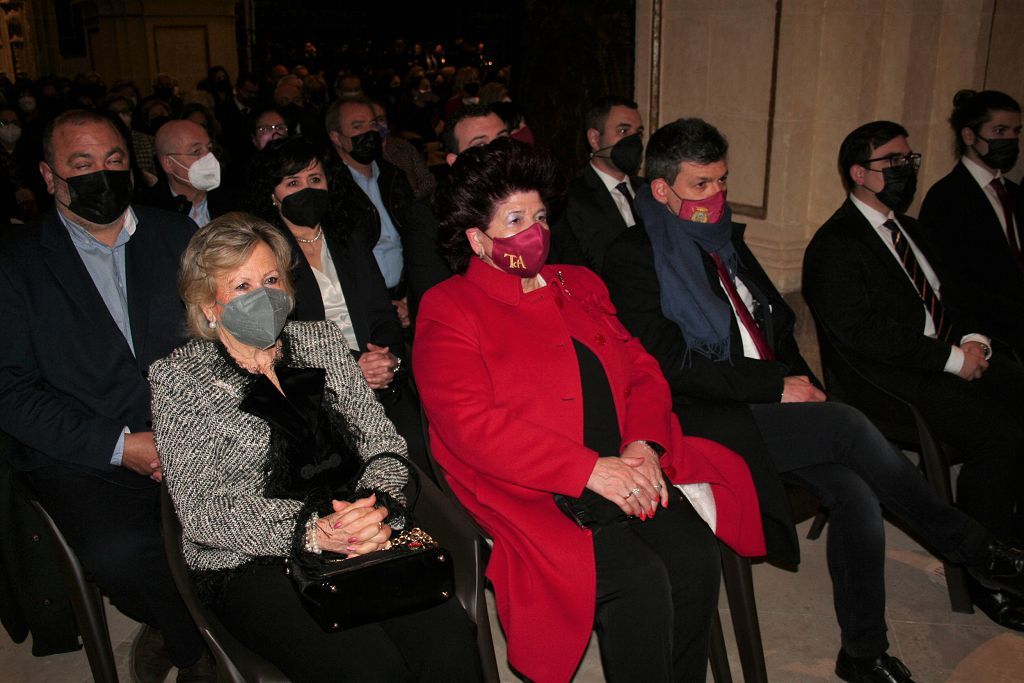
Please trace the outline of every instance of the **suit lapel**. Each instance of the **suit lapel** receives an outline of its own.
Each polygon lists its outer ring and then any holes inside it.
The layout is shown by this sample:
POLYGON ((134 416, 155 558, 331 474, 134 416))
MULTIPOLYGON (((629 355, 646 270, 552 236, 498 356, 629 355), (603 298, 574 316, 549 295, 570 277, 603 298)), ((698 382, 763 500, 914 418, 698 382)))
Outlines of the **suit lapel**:
POLYGON ((601 213, 608 216, 613 216, 617 226, 617 232, 620 233, 628 228, 622 218, 618 207, 605 185, 589 163, 588 163, 584 170, 584 177, 591 192, 595 202, 600 209, 601 213))
POLYGON ((143 352, 149 327, 150 304, 153 287, 153 269, 147 262, 146 254, 150 251, 147 244, 149 233, 142 224, 142 219, 138 218, 135 232, 126 244, 125 257, 126 281, 131 331, 136 358, 144 357, 143 352))
POLYGON ((135 360, 127 343, 109 311, 59 216, 57 210, 53 209, 40 223, 40 242, 43 252, 43 257, 52 274, 66 294, 86 315, 88 319, 107 326, 107 335, 111 337, 115 336, 128 356, 135 360))

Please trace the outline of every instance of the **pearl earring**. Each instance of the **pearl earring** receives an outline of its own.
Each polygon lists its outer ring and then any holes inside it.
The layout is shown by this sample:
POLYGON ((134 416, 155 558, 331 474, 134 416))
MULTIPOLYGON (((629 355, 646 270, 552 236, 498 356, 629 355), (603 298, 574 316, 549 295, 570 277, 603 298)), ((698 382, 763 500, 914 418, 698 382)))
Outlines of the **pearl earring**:
POLYGON ((208 322, 208 325, 209 329, 213 330, 217 328, 217 324, 215 320, 211 318, 208 322))

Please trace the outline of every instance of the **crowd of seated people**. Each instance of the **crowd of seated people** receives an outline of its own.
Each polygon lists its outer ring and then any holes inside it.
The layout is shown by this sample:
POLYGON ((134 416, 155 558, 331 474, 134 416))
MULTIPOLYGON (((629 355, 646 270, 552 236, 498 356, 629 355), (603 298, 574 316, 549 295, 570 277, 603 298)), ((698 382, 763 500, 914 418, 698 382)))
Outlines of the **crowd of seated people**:
POLYGON ((0 83, 0 168, 6 223, 0 237, 0 315, 11 342, 0 353, 0 428, 17 442, 6 458, 27 478, 91 574, 118 609, 146 624, 133 645, 133 676, 162 681, 173 664, 181 681, 213 680, 213 662, 173 585, 160 537, 158 483, 165 480, 184 529, 184 557, 206 604, 242 642, 296 680, 478 680, 481 674, 470 624, 455 603, 328 634, 304 612, 282 567, 327 552, 352 557, 385 550, 406 521, 405 474, 370 459, 385 452, 407 457, 428 477, 439 476, 494 542, 489 568, 512 667, 530 681, 569 681, 595 628, 607 680, 703 680, 718 589, 718 538, 740 553, 797 565, 799 552, 784 483, 809 489, 830 512, 828 556, 841 635, 835 670, 846 681, 912 681, 910 670, 889 651, 885 620, 883 508, 937 555, 968 570, 972 599, 995 623, 1024 632, 1023 433, 1016 399, 1024 390, 1019 322, 1024 314, 1023 195, 1004 175, 1016 164, 1021 107, 1004 93, 958 93, 951 121, 961 160, 926 198, 920 224, 903 213, 914 196, 919 159, 900 124, 874 121, 836 144, 848 200, 811 241, 803 289, 825 329, 874 379, 921 409, 964 458, 956 508, 947 506, 915 467, 857 409, 831 400, 796 345, 794 314, 746 244, 726 198, 729 153, 726 136, 698 117, 670 122, 645 139, 641 111, 630 99, 611 95, 593 103, 579 129, 592 153, 576 178, 567 184, 511 102, 504 71, 404 45, 382 56, 382 67, 323 72, 310 48, 304 62, 232 78, 218 66, 190 91, 161 73, 146 96, 130 81, 107 86, 99 74, 0 83), (290 459, 301 451, 323 473, 315 496, 285 481, 290 459), (322 494, 340 489, 339 453, 372 463, 348 498, 322 494))

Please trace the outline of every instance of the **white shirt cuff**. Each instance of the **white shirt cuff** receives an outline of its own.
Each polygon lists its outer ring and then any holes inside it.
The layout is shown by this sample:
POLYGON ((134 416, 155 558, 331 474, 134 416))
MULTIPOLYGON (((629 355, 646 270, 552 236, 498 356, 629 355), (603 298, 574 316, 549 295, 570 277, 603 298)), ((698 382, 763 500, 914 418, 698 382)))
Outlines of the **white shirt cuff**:
POLYGON ((111 460, 111 466, 122 466, 125 436, 130 433, 130 429, 125 425, 115 445, 111 460))
POLYGON ((944 371, 951 374, 958 375, 963 366, 965 355, 963 351, 957 346, 952 346, 949 357, 948 357, 944 367, 944 371))

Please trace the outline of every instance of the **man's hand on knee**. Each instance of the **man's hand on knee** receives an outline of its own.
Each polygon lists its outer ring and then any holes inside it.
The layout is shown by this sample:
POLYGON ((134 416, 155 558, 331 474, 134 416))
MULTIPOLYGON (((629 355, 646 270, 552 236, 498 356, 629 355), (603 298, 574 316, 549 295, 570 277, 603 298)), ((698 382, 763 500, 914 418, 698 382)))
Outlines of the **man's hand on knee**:
POLYGON ((154 441, 152 432, 138 432, 125 435, 122 465, 133 472, 147 476, 158 482, 162 480, 163 474, 161 465, 154 441))

